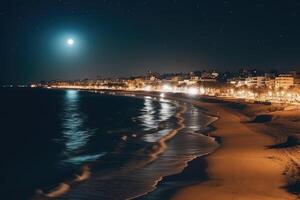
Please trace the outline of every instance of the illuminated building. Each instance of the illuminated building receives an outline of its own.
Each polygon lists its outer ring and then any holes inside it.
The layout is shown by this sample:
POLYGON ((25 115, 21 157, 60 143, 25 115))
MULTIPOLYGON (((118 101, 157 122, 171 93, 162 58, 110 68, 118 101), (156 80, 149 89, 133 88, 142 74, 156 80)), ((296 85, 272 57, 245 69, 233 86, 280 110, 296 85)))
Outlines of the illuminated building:
POLYGON ((275 88, 280 89, 278 88, 287 89, 294 85, 294 79, 293 75, 289 74, 280 74, 279 76, 275 78, 275 88))
POLYGON ((245 84, 249 87, 261 87, 266 86, 266 81, 267 81, 266 77, 262 76, 257 76, 255 77, 249 77, 245 79, 245 84))

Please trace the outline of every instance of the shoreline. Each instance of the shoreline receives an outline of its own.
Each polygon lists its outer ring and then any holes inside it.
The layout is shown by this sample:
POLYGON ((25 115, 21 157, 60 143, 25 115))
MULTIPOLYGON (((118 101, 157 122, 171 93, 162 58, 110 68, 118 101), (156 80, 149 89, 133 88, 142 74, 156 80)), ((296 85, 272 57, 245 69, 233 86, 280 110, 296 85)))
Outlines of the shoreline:
MULTIPOLYGON (((176 119, 177 117, 177 122, 178 127, 172 130, 166 135, 159 139, 156 143, 152 148, 159 146, 159 150, 149 156, 152 158, 146 162, 149 163, 150 163, 154 161, 158 158, 160 154, 162 154, 167 147, 166 141, 167 142, 177 135, 177 133, 184 128, 185 128, 184 118, 182 116, 187 110, 186 106, 184 105, 176 105, 177 108, 179 108, 179 110, 175 115, 176 119)), ((131 200, 138 199, 146 195, 152 191, 146 191, 145 193, 132 197, 125 199, 127 200, 131 200)), ((165 178, 163 177, 161 177, 161 178, 157 180, 155 184, 153 186, 154 190, 156 189, 158 184, 165 178)))
MULTIPOLYGON (((215 152, 220 146, 219 139, 221 138, 210 136, 207 133, 215 131, 215 127, 211 125, 220 118, 217 115, 217 113, 212 113, 208 110, 202 107, 196 106, 198 110, 199 108, 205 115, 217 118, 211 122, 204 127, 209 129, 201 130, 194 134, 200 134, 211 138, 217 142, 219 146, 213 151, 209 153, 196 156, 188 160, 185 165, 180 172, 161 177, 157 182, 153 185, 154 189, 146 192, 145 193, 128 199, 129 200, 148 200, 149 194, 155 193, 156 189, 160 190, 161 185, 171 180, 180 181, 186 179, 190 179, 191 177, 195 178, 195 174, 190 172, 196 167, 198 168, 200 163, 201 169, 197 175, 196 179, 191 182, 188 180, 190 183, 175 188, 171 188, 171 193, 169 190, 164 192, 163 197, 160 193, 156 199, 166 198, 167 197, 171 197, 174 191, 178 190, 179 188, 183 188, 190 185, 208 180, 208 176, 206 173, 207 163, 205 157, 215 152)), ((136 98, 143 98, 147 96, 154 98, 161 98, 158 93, 131 92, 117 91, 104 91, 105 94, 114 95, 121 95, 128 96, 136 98)), ((176 104, 179 102, 182 104, 188 103, 194 106, 193 103, 187 101, 187 98, 182 99, 177 97, 173 96, 167 96, 163 98, 169 100, 176 104)), ((182 116, 180 116, 186 112, 186 108, 184 108, 184 112, 180 111, 175 115, 179 119, 178 124, 180 127, 175 129, 176 133, 177 132, 184 128, 181 124, 185 122, 182 116)), ((170 138, 168 134, 166 139, 162 138, 166 142, 176 136, 176 134, 171 136, 170 138)), ((176 105, 181 108, 183 105, 176 105)), ((152 197, 149 198, 152 199, 152 197)))
MULTIPOLYGON (((180 97, 171 94, 164 97, 164 98, 174 102, 187 103, 197 107, 198 110, 199 108, 205 115, 217 118, 205 126, 207 129, 199 131, 195 134, 200 134, 211 138, 217 142, 219 146, 213 151, 209 153, 202 155, 196 156, 187 161, 185 166, 180 172, 165 176, 161 177, 161 179, 157 181, 155 185, 153 185, 154 189, 143 194, 129 199, 137 200, 160 199, 170 199, 177 190, 199 183, 209 180, 209 176, 206 172, 208 165, 206 159, 206 157, 212 154, 220 148, 221 148, 220 137, 212 136, 208 133, 214 132, 216 128, 212 125, 219 120, 219 116, 218 112, 214 112, 202 106, 196 105, 194 104, 193 99, 189 98, 188 96, 180 97), (169 181, 180 181, 185 183, 177 187, 167 188, 166 191, 163 191, 163 194, 155 194, 157 190, 161 190, 161 185, 168 184, 169 181), (199 169, 200 168, 195 177, 195 169, 199 169), (152 193, 157 197, 152 198, 152 193)), ((153 98, 161 98, 157 92, 139 92, 109 91, 104 91, 105 95, 108 92, 109 94, 114 93, 111 95, 128 95, 137 98, 148 96, 150 96, 153 98)))
MULTIPOLYGON (((187 106, 184 102, 173 99, 164 98, 170 101, 170 103, 175 104, 178 109, 175 115, 177 119, 177 126, 173 129, 167 134, 158 140, 155 145, 151 148, 150 153, 151 153, 148 159, 147 158, 147 163, 150 163, 157 159, 164 151, 164 150, 169 145, 165 143, 177 135, 177 132, 181 131, 185 126, 184 121, 185 123, 185 117, 183 116, 187 110, 187 106)), ((201 157, 205 154, 200 154, 196 156, 192 154, 190 155, 194 157, 188 157, 183 160, 180 167, 178 166, 174 166, 175 168, 170 172, 166 171, 161 178, 157 180, 155 184, 149 188, 145 188, 147 191, 144 193, 131 197, 125 199, 137 199, 143 196, 156 189, 160 182, 166 177, 167 177, 179 174, 188 166, 190 162, 196 160, 195 158, 201 157)), ((61 185, 61 184, 56 187, 45 193, 41 191, 37 194, 36 198, 51 197, 57 198, 61 197, 63 198, 65 192, 69 189, 72 194, 73 183, 78 185, 72 180, 65 182, 64 180, 65 185, 61 185), (60 186, 65 186, 61 188, 60 186)), ((159 100, 159 96, 153 97, 152 95, 153 101, 154 100, 159 100)), ((139 97, 151 96, 151 95, 142 95, 139 97)), ((114 95, 125 95, 123 94, 117 93, 114 95)), ((135 98, 139 98, 138 94, 135 98)), ((192 137, 198 137, 197 135, 192 137)), ((178 141, 178 137, 177 139, 174 141, 178 141)), ((190 104, 187 105, 190 107, 190 104)), ((172 146, 174 147, 174 143, 172 146)))
MULTIPOLYGON (((288 191, 289 177, 286 176, 289 160, 282 157, 286 155, 274 148, 266 148, 276 144, 276 140, 272 134, 268 134, 267 131, 275 131, 266 126, 264 130, 260 130, 260 125, 265 125, 264 122, 256 122, 249 124, 245 123, 244 118, 247 117, 241 110, 237 110, 229 105, 227 100, 205 97, 201 101, 201 97, 194 98, 181 94, 166 94, 166 99, 189 103, 205 110, 204 112, 212 116, 221 116, 218 120, 213 122, 213 125, 216 129, 211 132, 213 137, 222 139, 222 146, 209 155, 196 157, 187 162, 187 166, 180 172, 176 174, 162 177, 157 183, 157 187, 154 191, 159 189, 160 184, 167 180, 181 176, 186 171, 189 173, 195 173, 196 168, 189 169, 193 165, 197 165, 199 169, 205 171, 208 178, 191 184, 191 186, 186 186, 175 189, 169 193, 167 198, 178 200, 210 199, 215 200, 224 199, 224 200, 237 198, 242 200, 263 199, 261 200, 285 199, 290 200, 297 199, 297 196, 288 191), (199 159, 207 163, 207 169, 201 169, 199 159)), ((154 96, 158 98, 160 93, 138 92, 105 91, 105 93, 112 94, 124 94, 137 96, 154 96)), ((233 101, 230 103, 237 103, 237 101, 233 101)))
MULTIPOLYGON (((166 143, 174 137, 175 137, 177 133, 185 127, 184 119, 182 115, 188 110, 185 104, 179 103, 175 101, 170 101, 169 103, 174 105, 178 109, 174 115, 176 120, 177 127, 169 131, 166 135, 162 136, 159 140, 152 144, 148 146, 144 149, 145 153, 149 154, 146 159, 142 162, 137 163, 139 167, 155 161, 165 150, 167 147, 166 143)), ((91 171, 93 167, 93 163, 82 165, 80 174, 73 174, 73 176, 58 183, 55 187, 51 187, 48 191, 43 191, 42 189, 38 189, 35 195, 30 199, 43 199, 54 198, 54 199, 62 197, 70 191, 74 185, 89 179, 92 175, 91 171)), ((129 200, 131 199, 135 199, 148 193, 149 191, 145 192, 145 193, 137 195, 133 197, 125 198, 129 200)), ((163 177, 162 177, 152 186, 154 187, 160 182, 163 177)), ((133 98, 140 98, 145 96, 137 96, 133 98)), ((131 166, 131 160, 126 164, 131 166)), ((154 99, 154 95, 152 100, 159 101, 159 99, 154 99)), ((82 91, 91 92, 88 90, 80 90, 82 91)), ((118 96, 124 96, 126 95, 120 94, 118 96)), ((107 94, 110 95, 117 95, 115 94, 107 94)), ((160 131, 160 128, 156 129, 160 131)))
MULTIPOLYGON (((291 147, 297 148, 298 143, 294 136, 280 135, 280 131, 265 124, 269 120, 261 122, 255 118, 261 115, 258 111, 255 112, 253 122, 249 124, 244 121, 248 116, 238 107, 242 106, 233 104, 245 104, 245 102, 231 101, 208 97, 203 97, 204 101, 181 95, 171 95, 165 98, 191 103, 193 105, 204 109, 211 115, 220 116, 219 120, 213 122, 213 126, 217 129, 213 131, 212 136, 216 138, 221 138, 225 144, 210 154, 198 157, 188 162, 188 165, 181 173, 164 177, 158 185, 159 186, 171 177, 181 177, 185 171, 191 174, 192 165, 198 165, 195 160, 202 159, 207 162, 207 180, 199 180, 198 183, 183 187, 179 191, 173 190, 166 196, 161 196, 174 200, 195 200, 200 198, 207 199, 225 200, 234 198, 243 199, 261 199, 265 200, 278 199, 300 199, 299 192, 299 163, 297 159, 297 150, 285 149, 291 147), (239 127, 242 128, 242 134, 228 133, 223 127, 234 133, 239 127), (219 166, 221 161, 225 161, 226 167, 219 166), (260 166, 257 166, 252 162, 264 163, 260 166), (233 127, 228 127, 228 122, 233 123, 233 127), (227 126, 225 122, 228 117, 234 120, 227 120, 227 126), (277 137, 281 137, 281 143, 279 143, 277 137), (259 129, 261 124, 266 129, 259 129), (280 153, 278 147, 284 148, 280 153), (236 154, 237 158, 233 158, 232 154, 236 154), (274 131, 276 133, 269 134, 268 132, 274 131), (287 140, 282 143, 283 137, 287 140), (290 140, 293 137, 292 145, 290 140), (237 138, 232 140, 233 136, 237 138), (242 152, 235 152, 240 150, 242 152)), ((258 105, 250 104, 254 107, 258 107, 258 105)))

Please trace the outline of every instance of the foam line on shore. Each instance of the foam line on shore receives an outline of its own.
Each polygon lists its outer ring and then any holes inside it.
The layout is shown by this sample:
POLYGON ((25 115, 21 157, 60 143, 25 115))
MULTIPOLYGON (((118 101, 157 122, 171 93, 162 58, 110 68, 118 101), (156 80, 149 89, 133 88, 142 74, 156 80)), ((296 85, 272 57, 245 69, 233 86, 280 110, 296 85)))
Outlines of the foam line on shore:
MULTIPOLYGON (((184 105, 180 105, 178 106, 182 108, 181 109, 180 111, 176 113, 177 123, 179 127, 173 130, 168 134, 161 138, 159 142, 158 143, 160 146, 160 150, 150 155, 154 158, 150 161, 154 161, 160 154, 164 152, 164 151, 167 147, 166 142, 174 137, 178 132, 186 127, 184 118, 182 115, 187 111, 187 107, 184 103, 191 103, 186 100, 186 99, 170 97, 165 98, 174 102, 181 102, 179 103, 184 105)), ((206 127, 209 127, 215 122, 219 119, 219 113, 213 113, 201 107, 196 106, 200 109, 207 115, 216 118, 206 125, 206 127)), ((125 200, 132 200, 146 195, 154 190, 159 183, 163 180, 165 176, 162 176, 156 181, 154 185, 153 184, 154 189, 150 191, 148 191, 142 194, 134 196, 135 197, 128 198, 125 200)), ((159 96, 154 94, 137 94, 133 93, 134 97, 140 97, 149 96, 157 98, 159 98, 159 96)), ((210 154, 213 152, 201 155, 192 157, 189 161, 185 163, 184 167, 183 167, 182 171, 187 167, 189 162, 201 156, 205 156, 210 154)), ((208 137, 215 141, 216 141, 216 138, 212 136, 208 135, 205 135, 208 137)), ((209 130, 208 132, 212 131, 213 130, 209 130)), ((197 133, 191 133, 194 134, 199 134, 197 133)), ((119 95, 123 93, 118 93, 119 95)), ((190 104, 194 105, 193 103, 190 104)))
POLYGON ((159 150, 156 152, 150 155, 152 159, 151 158, 150 162, 156 159, 160 154, 164 152, 164 151, 167 147, 166 142, 175 136, 178 132, 184 128, 185 128, 184 119, 182 115, 186 112, 187 108, 185 105, 179 105, 180 111, 176 113, 177 123, 179 127, 176 128, 171 131, 166 135, 161 138, 157 143, 158 144, 155 144, 159 146, 159 150))
POLYGON ((51 190, 47 192, 42 191, 44 190, 38 189, 35 196, 33 199, 43 199, 43 197, 54 198, 60 197, 61 196, 67 193, 71 188, 72 184, 81 182, 86 180, 90 178, 91 174, 89 165, 85 165, 82 167, 82 171, 80 175, 75 175, 75 178, 72 180, 59 183, 58 185, 51 190))
MULTIPOLYGON (((161 138, 154 146, 158 144, 159 148, 156 152, 151 154, 150 156, 151 158, 147 163, 153 162, 153 161, 157 159, 159 155, 163 153, 167 147, 167 146, 166 142, 171 139, 181 130, 185 128, 184 119, 184 117, 182 116, 187 110, 187 106, 185 105, 179 105, 177 104, 180 109, 176 114, 175 116, 177 120, 177 123, 178 127, 169 132, 169 133, 161 138)), ((143 196, 147 194, 152 191, 147 191, 147 192, 137 195, 133 197, 128 198, 125 200, 130 200, 135 199, 139 197, 143 196)), ((159 182, 163 179, 163 176, 162 176, 154 183, 153 187, 157 186, 159 182)))

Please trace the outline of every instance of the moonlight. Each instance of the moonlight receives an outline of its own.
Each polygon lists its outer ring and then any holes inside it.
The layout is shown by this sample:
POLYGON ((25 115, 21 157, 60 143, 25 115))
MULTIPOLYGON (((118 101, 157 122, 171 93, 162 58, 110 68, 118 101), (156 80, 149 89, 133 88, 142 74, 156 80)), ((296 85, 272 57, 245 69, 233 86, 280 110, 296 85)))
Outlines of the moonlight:
POLYGON ((74 44, 74 40, 71 38, 70 37, 67 41, 67 43, 69 46, 73 46, 74 44))

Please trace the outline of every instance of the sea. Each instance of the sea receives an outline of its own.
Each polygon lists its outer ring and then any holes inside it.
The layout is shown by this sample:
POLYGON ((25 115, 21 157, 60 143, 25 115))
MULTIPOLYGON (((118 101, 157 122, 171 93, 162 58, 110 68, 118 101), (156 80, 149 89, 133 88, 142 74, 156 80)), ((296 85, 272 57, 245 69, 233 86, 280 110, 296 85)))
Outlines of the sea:
POLYGON ((207 133, 211 128, 211 123, 217 119, 206 114, 203 109, 190 104, 153 96, 136 96, 132 94, 120 94, 111 92, 68 90, 15 88, 0 88, 0 112, 1 118, 0 137, 0 175, 0 199, 15 200, 42 200, 46 199, 73 200, 90 200, 161 199, 163 194, 175 188, 183 187, 192 183, 188 181, 173 181, 166 184, 159 184, 172 175, 181 173, 188 165, 190 161, 213 152, 219 146, 213 137, 208 137, 207 133))

